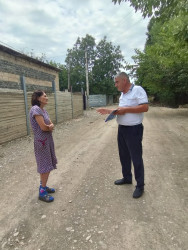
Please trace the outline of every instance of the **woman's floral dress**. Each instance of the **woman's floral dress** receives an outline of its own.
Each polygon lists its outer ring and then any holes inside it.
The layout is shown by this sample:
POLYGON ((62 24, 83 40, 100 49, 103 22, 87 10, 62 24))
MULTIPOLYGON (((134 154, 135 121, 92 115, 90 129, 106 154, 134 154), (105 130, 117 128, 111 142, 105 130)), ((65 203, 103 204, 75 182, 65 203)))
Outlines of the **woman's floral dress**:
POLYGON ((37 165, 37 169, 38 173, 46 173, 51 171, 54 169, 56 169, 57 159, 55 154, 54 143, 51 131, 42 131, 35 119, 35 116, 38 115, 43 116, 45 124, 49 125, 50 121, 49 116, 46 110, 40 108, 40 107, 36 105, 31 108, 30 113, 30 119, 31 125, 34 135, 34 149, 37 165))

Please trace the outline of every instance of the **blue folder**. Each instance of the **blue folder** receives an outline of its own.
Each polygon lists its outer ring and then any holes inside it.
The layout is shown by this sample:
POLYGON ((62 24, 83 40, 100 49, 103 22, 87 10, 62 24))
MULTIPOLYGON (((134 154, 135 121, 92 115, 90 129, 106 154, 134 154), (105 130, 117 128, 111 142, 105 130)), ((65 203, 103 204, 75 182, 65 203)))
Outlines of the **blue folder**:
POLYGON ((114 113, 118 110, 113 110, 108 116, 105 121, 106 122, 111 120, 115 118, 116 116, 114 113))

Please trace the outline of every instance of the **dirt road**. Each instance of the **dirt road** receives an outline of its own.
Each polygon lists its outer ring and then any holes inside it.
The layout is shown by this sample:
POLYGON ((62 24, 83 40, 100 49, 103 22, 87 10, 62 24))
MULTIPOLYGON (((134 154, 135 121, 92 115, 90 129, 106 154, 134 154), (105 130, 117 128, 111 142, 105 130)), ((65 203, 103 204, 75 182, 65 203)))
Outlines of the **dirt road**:
POLYGON ((39 182, 33 150, 33 138, 29 137, 14 141, 0 147, 0 249, 53 250, 93 250, 98 249, 119 250, 123 249, 128 250, 188 250, 187 198, 188 188, 188 158, 187 154, 188 148, 188 109, 172 109, 161 107, 150 107, 149 112, 145 114, 144 125, 144 137, 143 144, 145 168, 145 194, 139 199, 133 199, 132 194, 134 190, 135 182, 131 185, 117 186, 113 184, 116 179, 121 177, 121 168, 118 155, 116 138, 117 130, 117 125, 115 120, 104 123, 105 117, 98 114, 93 110, 87 111, 83 117, 56 126, 54 137, 59 168, 51 173, 49 185, 57 189, 54 202, 49 204, 37 200, 39 182))

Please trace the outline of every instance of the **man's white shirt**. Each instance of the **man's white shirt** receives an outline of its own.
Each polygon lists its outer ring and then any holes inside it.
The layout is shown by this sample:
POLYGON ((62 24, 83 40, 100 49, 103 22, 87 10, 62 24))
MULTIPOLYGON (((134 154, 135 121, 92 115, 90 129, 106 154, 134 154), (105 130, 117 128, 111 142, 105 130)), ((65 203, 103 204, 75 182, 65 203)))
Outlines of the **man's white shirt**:
MULTIPOLYGON (((148 99, 147 95, 145 91, 141 86, 133 85, 132 85, 128 92, 124 94, 122 91, 120 98, 119 99, 119 107, 132 107, 148 103, 148 99)), ((127 113, 123 115, 117 115, 117 123, 120 125, 131 126, 140 124, 143 121, 144 113, 127 113)))

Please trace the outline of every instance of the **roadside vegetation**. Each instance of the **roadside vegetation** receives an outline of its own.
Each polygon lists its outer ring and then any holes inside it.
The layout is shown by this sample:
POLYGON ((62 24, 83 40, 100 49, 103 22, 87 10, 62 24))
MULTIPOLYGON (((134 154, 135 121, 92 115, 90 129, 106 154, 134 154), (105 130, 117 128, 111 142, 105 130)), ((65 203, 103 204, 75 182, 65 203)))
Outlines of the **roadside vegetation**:
POLYGON ((86 56, 87 58, 89 88, 90 94, 99 94, 116 95, 117 91, 114 85, 113 79, 115 74, 122 70, 127 71, 136 84, 144 87, 153 102, 173 107, 177 107, 180 105, 188 104, 188 30, 187 26, 188 20, 188 2, 184 0, 111 0, 115 4, 121 4, 123 9, 123 2, 129 2, 132 7, 137 11, 141 11, 144 19, 146 16, 151 18, 148 26, 147 37, 143 52, 135 48, 135 53, 132 57, 134 64, 132 65, 126 62, 126 58, 123 57, 120 46, 115 46, 105 37, 97 43, 95 38, 88 34, 83 38, 78 37, 74 44, 73 48, 67 49, 67 54, 64 65, 53 61, 47 61, 44 55, 37 59, 42 60, 62 70, 59 74, 60 90, 67 89, 68 77, 70 81, 73 93, 81 90, 86 91, 86 56))

